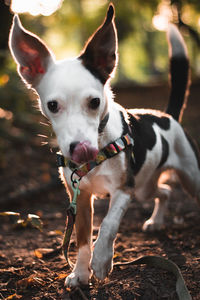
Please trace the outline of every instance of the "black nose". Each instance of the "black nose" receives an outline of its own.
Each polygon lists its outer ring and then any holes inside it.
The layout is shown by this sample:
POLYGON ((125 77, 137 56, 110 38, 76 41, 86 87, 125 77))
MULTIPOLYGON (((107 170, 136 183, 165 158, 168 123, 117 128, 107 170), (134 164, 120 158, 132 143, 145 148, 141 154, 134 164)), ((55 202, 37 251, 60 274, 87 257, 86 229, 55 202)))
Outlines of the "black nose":
POLYGON ((71 143, 69 148, 70 152, 70 155, 72 155, 77 144, 80 144, 78 143, 80 142, 76 141, 71 143))

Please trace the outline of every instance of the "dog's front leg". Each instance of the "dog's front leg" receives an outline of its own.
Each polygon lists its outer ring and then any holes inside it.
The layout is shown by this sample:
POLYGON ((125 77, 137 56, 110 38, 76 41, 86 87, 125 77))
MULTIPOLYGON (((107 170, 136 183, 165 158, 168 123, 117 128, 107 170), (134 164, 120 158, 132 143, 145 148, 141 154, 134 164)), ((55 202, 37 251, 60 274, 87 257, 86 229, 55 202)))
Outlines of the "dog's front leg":
POLYGON ((78 250, 77 261, 71 274, 66 278, 65 283, 66 287, 73 287, 78 286, 82 284, 88 284, 91 274, 90 264, 91 254, 91 244, 92 222, 93 211, 92 204, 92 198, 90 194, 86 192, 81 190, 80 195, 77 200, 77 211, 76 220, 75 227, 76 225, 77 244, 78 250))
POLYGON ((120 223, 122 218, 126 211, 131 200, 131 194, 122 190, 117 190, 111 198, 110 208, 107 214, 102 223, 97 240, 95 243, 91 267, 93 271, 95 276, 100 280, 104 280, 112 269, 113 263, 114 241, 119 228, 120 223))

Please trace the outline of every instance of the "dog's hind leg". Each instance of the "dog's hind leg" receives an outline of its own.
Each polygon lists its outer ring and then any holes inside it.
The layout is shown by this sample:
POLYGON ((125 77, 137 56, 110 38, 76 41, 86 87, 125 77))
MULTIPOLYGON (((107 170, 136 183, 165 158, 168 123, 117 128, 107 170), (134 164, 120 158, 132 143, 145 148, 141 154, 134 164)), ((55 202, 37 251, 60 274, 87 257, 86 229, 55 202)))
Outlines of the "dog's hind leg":
POLYGON ((178 147, 178 154, 179 162, 176 171, 179 177, 184 189, 194 198, 198 201, 198 202, 200 206, 200 158, 199 151, 196 145, 187 133, 182 140, 182 145, 178 147))
MULTIPOLYGON (((183 170, 177 170, 177 175, 178 173, 179 178, 184 189, 192 198, 196 199, 200 206, 200 174, 198 174, 195 171, 195 175, 193 177, 192 175, 188 170, 184 169, 185 170, 181 169, 183 170)), ((198 172, 200 173, 200 171, 198 172)))
POLYGON ((182 168, 176 170, 183 187, 188 194, 193 198, 197 200, 197 201, 200 206, 200 170, 193 165, 191 160, 191 164, 189 166, 188 164, 182 168))
POLYGON ((142 226, 143 231, 154 231, 163 229, 164 225, 164 218, 168 200, 170 197, 171 192, 171 188, 169 185, 165 184, 159 184, 157 189, 155 199, 154 198, 155 204, 154 209, 152 214, 150 218, 144 222, 143 227, 142 226))
POLYGON ((91 245, 92 223, 92 217, 93 213, 92 202, 92 196, 86 192, 81 190, 80 195, 77 200, 77 211, 76 220, 75 227, 76 225, 77 244, 78 250, 77 261, 73 270, 71 274, 66 278, 65 283, 66 287, 73 287, 78 286, 82 284, 88 284, 89 280, 91 276, 90 262, 91 256, 91 245))

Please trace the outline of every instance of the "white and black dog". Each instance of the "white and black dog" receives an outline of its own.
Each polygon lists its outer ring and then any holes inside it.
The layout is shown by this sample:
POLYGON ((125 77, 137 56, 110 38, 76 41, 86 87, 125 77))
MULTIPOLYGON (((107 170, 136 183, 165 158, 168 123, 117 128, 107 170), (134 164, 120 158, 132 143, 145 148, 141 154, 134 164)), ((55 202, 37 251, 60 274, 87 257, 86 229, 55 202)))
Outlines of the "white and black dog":
POLYGON ((71 193, 71 176, 76 170, 80 179, 80 194, 77 200, 76 228, 78 252, 76 264, 71 274, 67 277, 65 282, 66 286, 76 286, 80 284, 87 284, 92 274, 102 281, 112 269, 113 252, 114 242, 121 220, 134 196, 144 201, 150 198, 155 197, 155 207, 151 218, 144 223, 143 230, 154 230, 163 227, 166 201, 170 196, 171 188, 167 185, 159 185, 159 178, 162 172, 168 169, 174 169, 177 173, 184 188, 200 202, 200 162, 197 149, 191 139, 185 133, 178 121, 180 117, 189 81, 189 66, 186 47, 180 33, 174 25, 169 25, 168 36, 170 51, 171 95, 166 112, 142 109, 127 110, 114 102, 109 82, 117 64, 117 35, 114 20, 114 6, 110 4, 106 17, 103 23, 90 38, 80 55, 76 58, 59 61, 55 61, 53 54, 37 36, 24 29, 17 15, 14 18, 9 43, 12 54, 18 66, 18 72, 27 85, 37 92, 42 113, 50 120, 57 137, 58 143, 66 165, 60 168, 61 173, 67 190, 71 193), (92 241, 93 195, 101 196, 106 194, 110 194, 110 206, 108 212, 101 225, 97 239, 93 248, 92 241))

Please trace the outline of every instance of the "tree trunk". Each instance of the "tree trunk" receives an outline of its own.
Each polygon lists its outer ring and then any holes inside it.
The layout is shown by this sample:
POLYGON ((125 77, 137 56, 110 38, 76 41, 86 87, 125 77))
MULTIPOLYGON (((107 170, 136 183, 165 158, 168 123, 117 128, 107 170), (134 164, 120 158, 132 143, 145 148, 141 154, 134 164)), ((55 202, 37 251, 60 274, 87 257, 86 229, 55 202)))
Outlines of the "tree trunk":
POLYGON ((3 2, 5 1, 0 1, 0 70, 4 67, 7 55, 8 45, 8 37, 10 28, 12 21, 12 15, 10 12, 10 8, 3 2))

